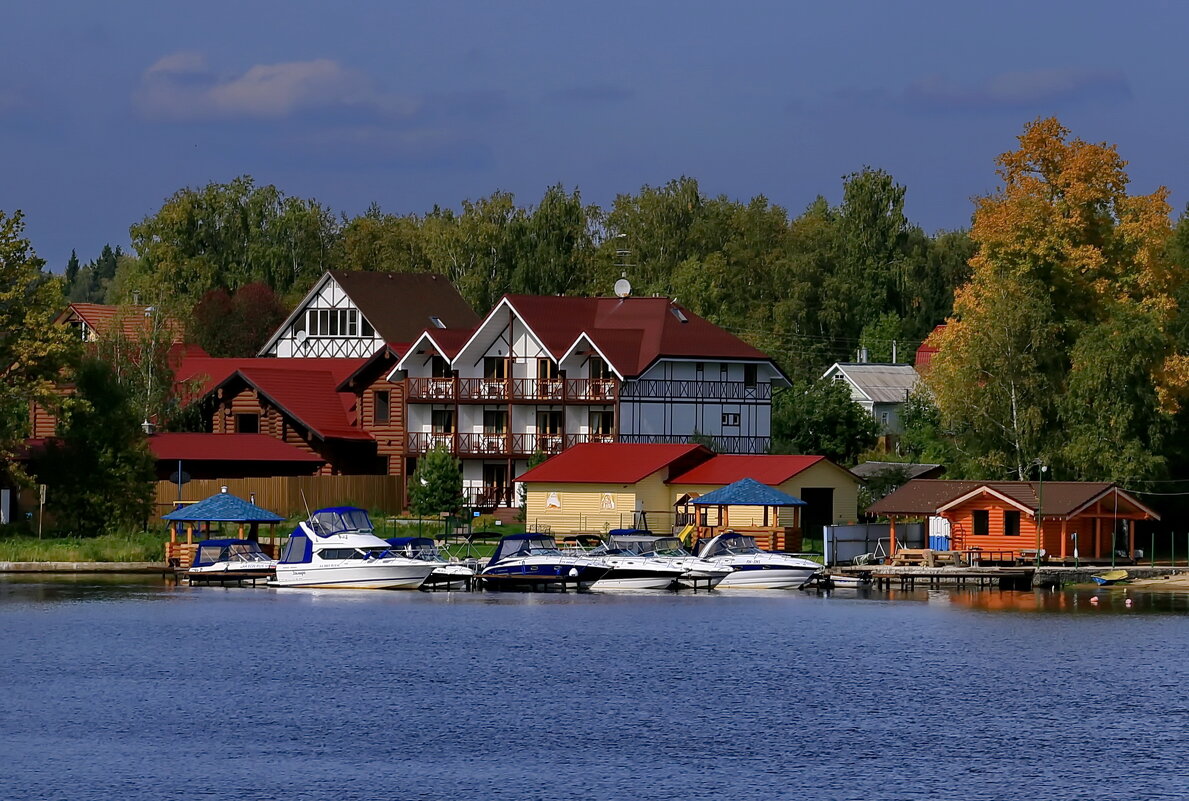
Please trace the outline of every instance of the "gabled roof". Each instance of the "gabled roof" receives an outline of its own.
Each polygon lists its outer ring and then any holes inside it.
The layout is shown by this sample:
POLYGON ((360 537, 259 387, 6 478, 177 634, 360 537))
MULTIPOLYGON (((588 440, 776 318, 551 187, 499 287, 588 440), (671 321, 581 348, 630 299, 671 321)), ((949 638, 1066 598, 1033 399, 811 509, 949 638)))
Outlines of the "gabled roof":
POLYGON ((920 376, 912 365, 900 364, 854 363, 835 363, 823 374, 823 378, 840 373, 870 401, 878 403, 895 403, 904 402, 920 380, 920 376))
POLYGON ((804 470, 820 462, 830 462, 822 456, 802 455, 717 455, 670 480, 669 484, 727 485, 746 477, 752 478, 766 485, 773 486, 783 483, 804 470))
POLYGON ((944 473, 944 466, 939 464, 868 461, 859 464, 851 468, 851 472, 865 480, 886 471, 903 471, 904 475, 909 479, 938 476, 944 473))
POLYGON ((385 342, 402 345, 413 342, 425 328, 436 327, 432 318, 437 318, 447 329, 472 328, 479 322, 479 318, 445 276, 428 273, 394 273, 334 270, 324 274, 263 346, 259 353, 266 353, 328 282, 332 279, 342 289, 385 342))
POLYGON ((367 440, 374 439, 369 433, 353 426, 347 412, 354 400, 352 394, 337 392, 339 382, 330 370, 294 369, 283 363, 293 360, 271 358, 269 367, 253 366, 238 369, 235 374, 272 403, 317 436, 324 439, 367 440))
POLYGON ((948 325, 944 323, 936 326, 927 338, 921 343, 916 352, 914 366, 919 371, 924 371, 928 369, 934 357, 940 350, 940 343, 948 325))
POLYGON ((250 461, 323 463, 322 458, 277 439, 261 434, 164 433, 149 436, 148 443, 155 458, 160 461, 250 461))
POLYGON ((162 519, 172 521, 195 522, 284 522, 284 518, 236 496, 224 491, 193 504, 163 515, 162 519))
POLYGON ((917 516, 932 515, 952 506, 983 494, 989 494, 1010 505, 1033 514, 1040 512, 1047 518, 1073 517, 1101 498, 1112 496, 1116 491, 1120 500, 1155 519, 1159 519, 1159 515, 1126 492, 1107 482, 1045 481, 1042 490, 1040 482, 987 481, 959 481, 914 479, 871 506, 868 510, 870 514, 917 516), (1043 505, 1039 496, 1043 490, 1043 505))
POLYGON ((203 354, 184 357, 175 372, 175 382, 180 384, 192 381, 202 381, 195 394, 199 397, 206 395, 238 370, 243 368, 260 367, 281 370, 316 370, 328 372, 335 380, 336 386, 361 367, 368 360, 361 358, 292 358, 282 359, 266 357, 242 358, 217 358, 203 354))
MULTIPOLYGON (((436 329, 423 331, 410 345, 405 348, 394 370, 406 369, 409 363, 419 357, 428 358, 427 354, 438 355, 448 360, 453 360, 475 333, 475 329, 436 329)), ((391 381, 391 371, 388 377, 391 381)))
POLYGON ((661 470, 669 469, 674 473, 686 470, 693 464, 711 458, 712 453, 703 446, 695 444, 586 443, 572 446, 516 478, 520 482, 585 483, 627 485, 636 483, 661 470))
POLYGON ((692 500, 692 504, 700 506, 712 505, 717 506, 803 506, 808 505, 804 501, 753 479, 746 477, 692 500))
MULTIPOLYGON (((70 304, 55 318, 55 323, 62 324, 77 320, 82 321, 99 336, 107 335, 118 322, 125 337, 137 338, 143 335, 149 327, 147 319, 154 311, 153 307, 142 305, 111 305, 79 302, 70 304)), ((182 326, 171 318, 164 318, 164 325, 172 343, 179 343, 183 341, 183 333, 182 326)))

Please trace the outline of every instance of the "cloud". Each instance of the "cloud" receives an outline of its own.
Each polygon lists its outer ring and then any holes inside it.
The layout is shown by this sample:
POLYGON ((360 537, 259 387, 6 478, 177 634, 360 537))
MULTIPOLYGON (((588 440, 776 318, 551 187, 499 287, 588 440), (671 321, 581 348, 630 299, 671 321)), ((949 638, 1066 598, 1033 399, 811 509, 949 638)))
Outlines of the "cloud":
POLYGON ((368 77, 331 59, 321 59, 254 65, 238 75, 216 75, 200 52, 182 51, 164 56, 145 71, 135 97, 136 106, 144 116, 154 119, 187 121, 216 120, 280 120, 306 114, 328 114, 336 116, 402 117, 416 112, 417 104, 411 99, 380 91, 368 77))
POLYGON ((553 103, 582 105, 619 103, 633 98, 633 92, 629 89, 617 86, 604 84, 571 87, 555 91, 546 95, 546 100, 553 103))
POLYGON ((964 86, 939 75, 928 76, 914 82, 906 88, 899 99, 901 103, 912 108, 941 112, 999 110, 1043 110, 1084 102, 1123 102, 1131 99, 1131 91, 1125 75, 1119 71, 1061 68, 1005 73, 993 76, 977 84, 964 86))

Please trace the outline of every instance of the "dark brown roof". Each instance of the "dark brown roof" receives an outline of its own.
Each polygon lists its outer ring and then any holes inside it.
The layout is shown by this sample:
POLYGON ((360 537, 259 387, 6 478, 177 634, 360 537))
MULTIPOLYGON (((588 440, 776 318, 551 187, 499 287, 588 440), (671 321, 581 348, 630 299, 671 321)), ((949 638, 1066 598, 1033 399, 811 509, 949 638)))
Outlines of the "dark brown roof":
POLYGON ((946 471, 944 466, 939 464, 868 461, 859 464, 851 468, 851 472, 865 480, 886 471, 903 471, 907 479, 921 478, 936 478, 946 471))
MULTIPOLYGON (((877 515, 906 515, 921 516, 935 514, 938 509, 957 499, 978 489, 984 488, 1009 498, 1035 513, 1040 505, 1041 484, 1037 482, 961 481, 914 479, 868 508, 869 513, 877 515)), ((1116 485, 1106 482, 1045 481, 1043 485, 1043 513, 1045 517, 1063 517, 1072 514, 1109 491, 1116 485)), ((1119 499, 1137 508, 1148 511, 1141 503, 1124 491, 1119 490, 1119 499)))
POLYGON ((332 277, 346 293, 385 341, 392 344, 410 344, 426 329, 441 329, 430 319, 435 316, 449 329, 472 329, 481 321, 448 279, 437 274, 330 271, 332 277))

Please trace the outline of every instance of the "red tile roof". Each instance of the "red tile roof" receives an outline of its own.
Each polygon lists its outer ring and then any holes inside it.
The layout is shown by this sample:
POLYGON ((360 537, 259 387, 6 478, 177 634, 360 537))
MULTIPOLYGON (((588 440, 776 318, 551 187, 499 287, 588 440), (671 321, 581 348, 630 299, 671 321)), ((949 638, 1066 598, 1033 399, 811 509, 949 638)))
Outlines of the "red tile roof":
POLYGON ((596 298, 522 295, 506 295, 505 299, 529 326, 555 358, 560 359, 580 335, 584 332, 623 376, 638 376, 660 357, 769 360, 768 356, 730 333, 664 298, 596 298))
POLYGON ((354 395, 336 391, 340 381, 331 370, 293 368, 285 363, 297 360, 283 359, 265 359, 270 365, 242 367, 235 373, 265 397, 315 434, 323 438, 358 440, 373 440, 369 433, 353 426, 348 414, 354 402, 354 395))
MULTIPOLYGON (((72 303, 57 317, 57 322, 65 323, 73 317, 81 320, 97 334, 101 336, 107 334, 118 319, 124 335, 131 338, 138 337, 147 330, 146 315, 151 307, 140 305, 121 306, 90 303, 72 303)), ((183 339, 183 330, 181 325, 170 318, 166 318, 165 323, 173 343, 180 343, 183 339)))
POLYGON ((163 433, 149 437, 149 447, 158 460, 211 461, 258 461, 323 463, 322 458, 274 438, 261 434, 163 433))
POLYGON ((201 381, 195 396, 200 397, 208 393, 241 368, 262 367, 284 370, 316 370, 328 372, 335 380, 336 386, 362 366, 367 360, 362 358, 217 358, 204 355, 186 355, 175 371, 175 383, 201 381))
POLYGON ((769 486, 777 486, 813 465, 826 460, 824 456, 798 455, 717 455, 711 459, 672 479, 667 483, 674 484, 727 485, 744 478, 750 478, 769 486))
POLYGON ((518 477, 518 481, 561 483, 633 484, 663 469, 671 467, 675 472, 687 470, 693 464, 711 458, 711 452, 701 445, 686 444, 585 443, 571 447, 518 477))

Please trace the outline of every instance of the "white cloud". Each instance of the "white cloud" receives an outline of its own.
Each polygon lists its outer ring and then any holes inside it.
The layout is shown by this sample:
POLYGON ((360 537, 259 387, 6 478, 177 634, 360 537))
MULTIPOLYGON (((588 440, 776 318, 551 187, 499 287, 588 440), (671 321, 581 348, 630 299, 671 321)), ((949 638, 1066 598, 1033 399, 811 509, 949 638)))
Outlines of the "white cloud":
POLYGON ((416 102, 379 91, 367 76, 329 59, 254 65, 239 75, 219 76, 210 70, 203 55, 195 52, 178 52, 163 57, 145 71, 135 99, 140 112, 150 118, 181 120, 235 119, 276 120, 308 113, 353 114, 387 117, 407 116, 417 110, 416 102))
POLYGON ((904 99, 913 105, 934 110, 1005 109, 1041 109, 1083 101, 1109 102, 1130 99, 1131 93, 1127 78, 1118 71, 1071 68, 1056 68, 997 74, 975 84, 962 85, 941 76, 929 76, 912 83, 904 93, 904 99))

